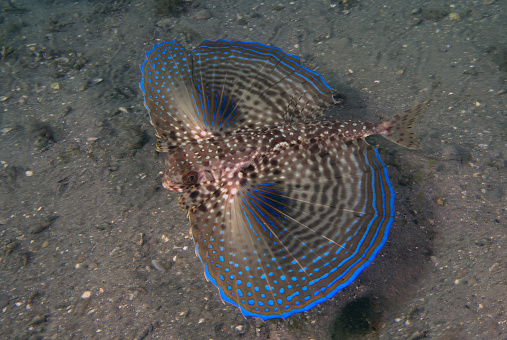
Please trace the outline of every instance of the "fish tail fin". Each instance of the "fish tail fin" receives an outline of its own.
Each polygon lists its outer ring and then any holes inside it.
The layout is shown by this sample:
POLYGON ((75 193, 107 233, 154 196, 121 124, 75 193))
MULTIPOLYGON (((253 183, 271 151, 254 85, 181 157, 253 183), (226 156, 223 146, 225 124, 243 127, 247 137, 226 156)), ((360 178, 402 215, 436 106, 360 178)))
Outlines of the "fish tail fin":
POLYGON ((421 144, 418 138, 416 128, 416 123, 422 113, 426 110, 428 105, 433 101, 429 100, 422 103, 406 111, 391 118, 383 123, 384 127, 382 134, 383 136, 392 142, 401 146, 411 149, 421 149, 421 144))

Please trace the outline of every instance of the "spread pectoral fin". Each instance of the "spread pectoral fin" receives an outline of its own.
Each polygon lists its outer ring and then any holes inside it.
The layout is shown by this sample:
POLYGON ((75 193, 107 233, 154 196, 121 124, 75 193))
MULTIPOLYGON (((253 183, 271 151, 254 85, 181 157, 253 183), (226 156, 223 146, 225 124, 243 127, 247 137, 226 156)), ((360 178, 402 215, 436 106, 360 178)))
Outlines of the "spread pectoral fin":
POLYGON ((385 242, 393 219, 394 193, 389 181, 385 167, 375 150, 362 140, 345 143, 334 136, 305 145, 288 145, 253 160, 248 167, 225 180, 199 185, 183 195, 182 202, 188 211, 197 252, 205 267, 206 277, 218 287, 223 299, 241 308, 244 315, 263 318, 287 317, 295 313, 307 310, 331 297, 351 282, 369 265, 385 242))

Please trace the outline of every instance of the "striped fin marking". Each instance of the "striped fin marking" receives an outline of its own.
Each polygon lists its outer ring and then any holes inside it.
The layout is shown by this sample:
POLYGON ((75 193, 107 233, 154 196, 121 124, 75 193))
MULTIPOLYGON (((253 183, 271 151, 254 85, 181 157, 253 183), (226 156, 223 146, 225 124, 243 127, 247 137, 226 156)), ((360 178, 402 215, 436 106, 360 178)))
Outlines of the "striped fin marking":
POLYGON ((141 66, 143 76, 140 85, 144 94, 145 104, 150 113, 150 117, 159 138, 169 141, 160 145, 168 144, 168 147, 158 147, 163 151, 187 141, 199 140, 210 137, 219 132, 229 132, 244 128, 272 127, 289 122, 305 122, 320 116, 325 109, 334 103, 331 89, 320 75, 300 65, 299 58, 286 54, 277 48, 257 43, 218 40, 204 42, 190 53, 173 40, 156 46, 146 54, 146 59, 141 66))
MULTIPOLYGON (((242 183, 240 187, 231 187, 226 183, 209 185, 205 188, 197 186, 193 191, 208 191, 199 197, 207 197, 189 215, 197 253, 204 264, 206 277, 218 287, 223 300, 239 307, 245 316, 255 316, 263 319, 284 318, 296 313, 305 311, 330 298, 350 283, 371 263, 386 241, 394 214, 394 192, 387 176, 387 172, 377 152, 362 140, 347 144, 332 137, 307 148, 292 147, 269 154, 248 167, 238 179, 242 183), (309 164, 309 170, 295 171, 297 164, 309 164), (287 161, 296 163, 278 167, 287 161)), ((192 190, 182 196, 183 202, 195 196, 192 190)))

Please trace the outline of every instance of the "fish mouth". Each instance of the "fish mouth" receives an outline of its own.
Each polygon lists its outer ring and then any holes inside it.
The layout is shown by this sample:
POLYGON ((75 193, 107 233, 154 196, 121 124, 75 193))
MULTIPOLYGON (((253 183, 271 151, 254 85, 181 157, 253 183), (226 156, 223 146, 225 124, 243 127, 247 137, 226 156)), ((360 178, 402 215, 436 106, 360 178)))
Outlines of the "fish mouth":
POLYGON ((183 185, 173 183, 169 178, 165 178, 165 176, 162 181, 162 185, 165 189, 178 192, 183 192, 184 190, 183 185))
POLYGON ((179 192, 183 192, 183 189, 181 188, 176 187, 168 185, 169 184, 162 183, 163 187, 166 189, 173 191, 179 192))

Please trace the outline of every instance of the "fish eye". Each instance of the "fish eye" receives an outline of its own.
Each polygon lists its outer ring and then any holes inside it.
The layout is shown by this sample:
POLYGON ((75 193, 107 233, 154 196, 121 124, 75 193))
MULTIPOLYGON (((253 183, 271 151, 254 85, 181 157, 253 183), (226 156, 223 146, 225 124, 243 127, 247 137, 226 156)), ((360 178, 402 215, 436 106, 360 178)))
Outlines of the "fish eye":
POLYGON ((193 171, 187 171, 182 177, 182 183, 186 185, 192 185, 196 184, 198 177, 198 176, 197 172, 193 171))

